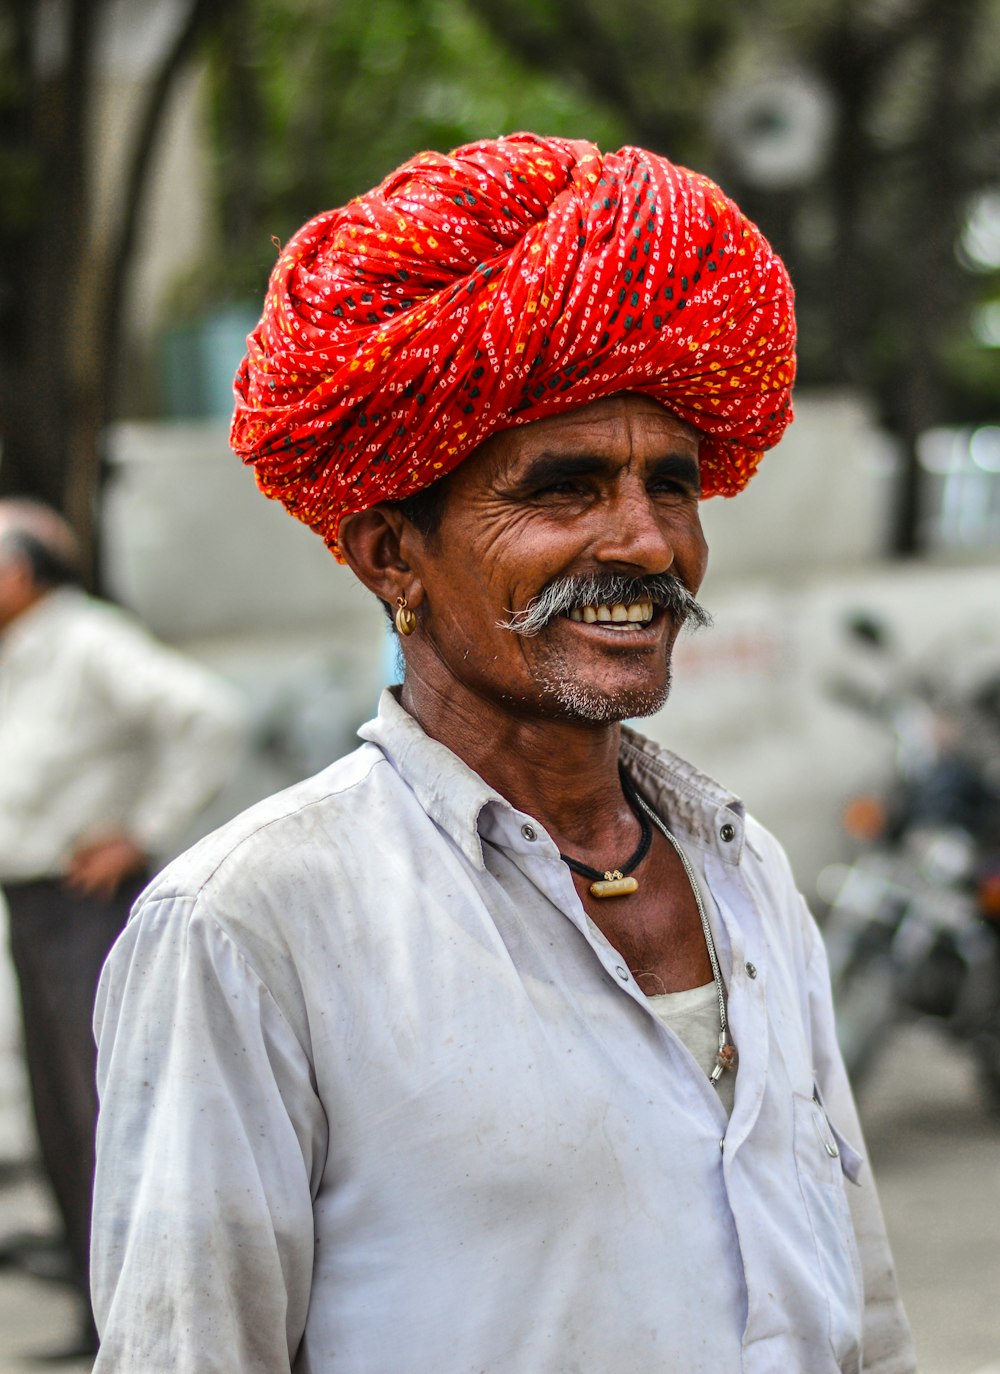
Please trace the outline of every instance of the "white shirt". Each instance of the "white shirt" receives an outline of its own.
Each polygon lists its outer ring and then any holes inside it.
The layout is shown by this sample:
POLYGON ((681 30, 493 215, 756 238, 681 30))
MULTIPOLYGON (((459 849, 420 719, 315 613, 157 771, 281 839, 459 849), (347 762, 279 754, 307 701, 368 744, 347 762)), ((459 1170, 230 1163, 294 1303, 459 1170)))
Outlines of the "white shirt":
POLYGON ((243 737, 242 712, 233 693, 205 670, 155 640, 126 614, 71 587, 50 592, 10 624, 0 640, 0 881, 29 880, 63 874, 70 854, 82 840, 123 829, 149 854, 163 854, 222 783, 232 766, 243 737))
POLYGON ((387 692, 359 750, 311 779, 255 807, 183 855, 147 891, 106 966, 96 1010, 102 1103, 93 1244, 94 1299, 103 1340, 95 1374, 256 1374, 737 1374, 910 1374, 915 1367, 873 1186, 854 1147, 860 1130, 835 1043, 823 947, 776 843, 731 796, 643 738, 626 732, 622 758, 638 787, 675 830, 707 892, 740 1063, 731 1119, 686 1047, 653 1013, 622 958, 588 920, 556 847, 538 821, 516 810, 410 718, 387 692))

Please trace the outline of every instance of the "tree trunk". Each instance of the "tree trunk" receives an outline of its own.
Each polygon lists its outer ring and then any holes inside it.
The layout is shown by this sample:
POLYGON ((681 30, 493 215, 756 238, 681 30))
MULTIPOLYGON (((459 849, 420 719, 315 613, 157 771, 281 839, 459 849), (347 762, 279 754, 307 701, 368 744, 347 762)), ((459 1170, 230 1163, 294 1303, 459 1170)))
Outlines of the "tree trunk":
POLYGON ((40 169, 42 194, 33 226, 24 237, 26 262, 9 284, 17 299, 11 312, 17 327, 6 339, 0 377, 0 422, 3 436, 0 493, 33 495, 63 511, 79 536, 92 585, 99 580, 99 501, 104 469, 103 436, 117 409, 124 313, 139 221, 158 135, 179 75, 194 55, 200 40, 239 0, 192 0, 148 87, 138 115, 117 198, 119 217, 103 247, 94 244, 88 233, 88 136, 92 123, 93 50, 102 8, 99 0, 68 0, 65 65, 51 76, 27 85, 29 107, 26 112, 40 169))
MULTIPOLYGON (((17 298, 12 331, 6 338, 3 377, 3 459, 0 465, 0 492, 32 495, 65 511, 67 467, 75 450, 86 444, 76 372, 77 340, 86 326, 78 284, 84 261, 88 207, 88 114, 91 93, 94 40, 100 5, 84 0, 73 0, 61 10, 65 62, 60 69, 24 82, 28 106, 22 113, 25 137, 33 142, 39 169, 36 223, 22 238, 23 269, 10 283, 17 298)), ((91 520, 78 526, 86 552, 91 520)), ((38 7, 23 17, 27 29, 38 22, 38 7)))
POLYGON ((941 332, 953 314, 949 286, 965 191, 961 149, 966 135, 965 76, 977 39, 980 0, 954 0, 948 8, 928 4, 925 19, 932 56, 924 122, 913 142, 922 150, 912 178, 911 222, 916 230, 899 258, 898 269, 906 286, 907 311, 899 323, 908 333, 897 388, 898 405, 894 427, 902 442, 902 464, 897 488, 889 550, 898 557, 910 557, 925 552, 923 497, 925 485, 917 451, 920 435, 943 419, 939 340, 941 332))

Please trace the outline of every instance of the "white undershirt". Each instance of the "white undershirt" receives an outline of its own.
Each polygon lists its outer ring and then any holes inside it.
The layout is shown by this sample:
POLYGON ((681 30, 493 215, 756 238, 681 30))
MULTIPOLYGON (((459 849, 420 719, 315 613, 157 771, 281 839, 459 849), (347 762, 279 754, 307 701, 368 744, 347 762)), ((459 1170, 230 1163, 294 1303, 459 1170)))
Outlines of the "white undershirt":
MULTIPOLYGON (((715 981, 699 987, 671 993, 648 996, 646 1000, 653 1013, 673 1030, 708 1076, 715 1066, 719 1045, 720 1019, 715 981)), ((717 1092, 728 1116, 732 1113, 735 1084, 735 1070, 726 1070, 718 1081, 717 1092)))

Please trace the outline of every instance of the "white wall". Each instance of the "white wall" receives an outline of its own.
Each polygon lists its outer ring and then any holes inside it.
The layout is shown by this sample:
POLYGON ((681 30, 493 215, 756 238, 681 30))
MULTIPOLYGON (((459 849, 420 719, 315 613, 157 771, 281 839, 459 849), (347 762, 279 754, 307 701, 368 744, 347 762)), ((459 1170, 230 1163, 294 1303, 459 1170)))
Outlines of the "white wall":
POLYGON ((808 393, 796 397, 796 417, 780 444, 765 456, 749 486, 735 498, 715 498, 704 503, 703 520, 711 550, 708 587, 757 575, 781 581, 800 576, 804 570, 822 568, 840 569, 878 560, 885 545, 884 535, 888 526, 893 450, 887 436, 875 427, 868 406, 848 392, 808 393))

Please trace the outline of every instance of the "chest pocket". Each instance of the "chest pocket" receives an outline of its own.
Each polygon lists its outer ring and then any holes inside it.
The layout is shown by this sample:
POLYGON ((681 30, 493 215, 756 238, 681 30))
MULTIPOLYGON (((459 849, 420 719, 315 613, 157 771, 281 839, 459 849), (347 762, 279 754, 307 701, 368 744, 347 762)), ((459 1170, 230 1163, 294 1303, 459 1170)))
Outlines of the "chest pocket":
POLYGON ((845 1190, 845 1179, 856 1185, 862 1163, 861 1157, 831 1124, 815 1092, 812 1097, 794 1093, 794 1153, 799 1186, 813 1236, 817 1267, 825 1285, 829 1314, 829 1337, 832 1350, 842 1374, 858 1374, 861 1357, 860 1337, 863 1318, 863 1292, 859 1258, 845 1190))

